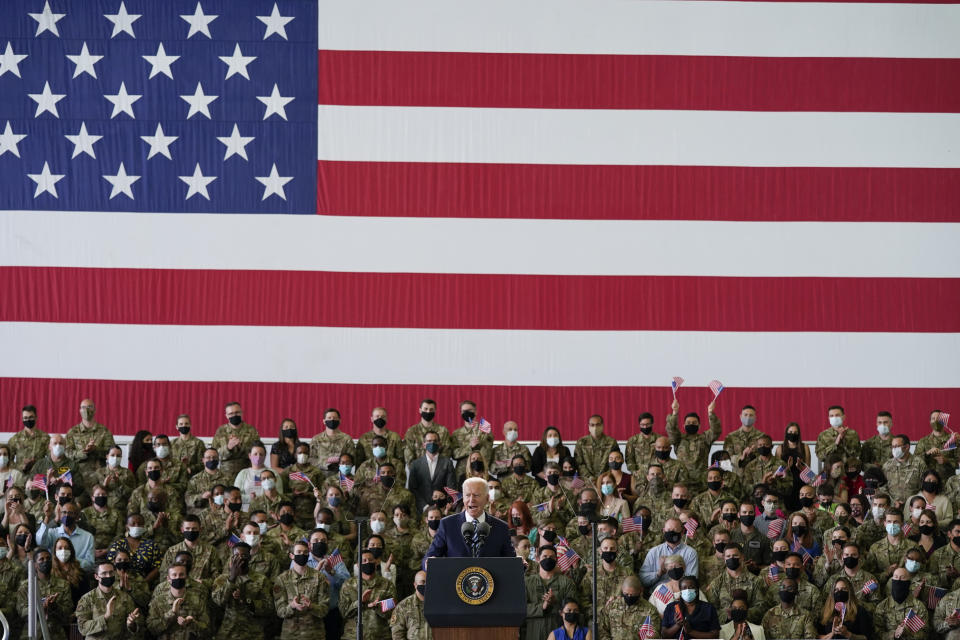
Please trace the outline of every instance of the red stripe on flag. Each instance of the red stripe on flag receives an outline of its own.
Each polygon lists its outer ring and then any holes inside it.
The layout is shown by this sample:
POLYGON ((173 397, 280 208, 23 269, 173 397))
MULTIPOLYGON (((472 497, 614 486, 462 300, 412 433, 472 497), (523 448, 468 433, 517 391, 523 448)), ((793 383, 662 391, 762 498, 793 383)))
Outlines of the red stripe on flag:
MULTIPOLYGON (((406 414, 402 411, 428 396, 438 402, 438 422, 452 428, 460 424, 457 405, 464 397, 477 401, 481 410, 492 415, 509 415, 519 423, 522 440, 539 440, 543 424, 557 425, 568 443, 585 434, 584 419, 595 412, 604 416, 608 434, 622 441, 635 433, 638 413, 670 405, 671 391, 664 387, 587 387, 392 385, 368 385, 242 382, 142 381, 0 378, 0 396, 11 406, 36 405, 41 409, 39 427, 50 432, 61 432, 74 423, 77 403, 88 396, 97 400, 97 419, 118 434, 131 435, 141 428, 157 433, 170 431, 178 413, 191 413, 195 435, 212 436, 218 425, 224 424, 223 403, 232 399, 243 403, 245 420, 258 427, 264 437, 276 434, 276 425, 286 416, 297 420, 301 438, 318 434, 324 410, 333 405, 342 412, 344 431, 355 438, 368 429, 369 407, 382 406, 395 409, 390 427, 403 434, 408 426, 420 420, 417 413, 406 414)), ((764 424, 773 425, 795 420, 804 426, 804 439, 811 440, 825 427, 827 407, 836 403, 845 407, 848 422, 865 438, 875 434, 874 423, 877 410, 891 410, 909 437, 917 439, 929 431, 929 412, 934 407, 960 405, 960 389, 914 389, 746 388, 727 387, 718 412, 727 432, 738 426, 738 408, 748 403, 756 406, 764 424)), ((704 409, 714 396, 707 388, 684 386, 684 406, 704 409)))
POLYGON ((856 278, 783 278, 501 275, 471 274, 418 274, 25 267, 0 267, 0 322, 288 326, 394 327, 548 330, 777 331, 884 332, 960 332, 960 279, 856 278), (864 309, 936 309, 937 313, 863 313, 864 309), (443 305, 419 305, 414 300, 444 299, 443 305), (235 301, 247 301, 238 317, 235 301), (111 304, 88 304, 91 296, 111 304), (650 304, 650 300, 670 300, 671 304, 650 304))
POLYGON ((773 167, 640 166, 318 161, 318 214, 417 217, 603 219, 787 221, 914 222, 960 222, 960 169, 773 167))
POLYGON ((935 112, 952 113, 960 111, 960 60, 949 59, 730 57, 726 56, 612 55, 362 51, 318 51, 319 103, 349 105, 442 106, 486 108, 645 109, 680 110, 800 111, 909 112, 935 112))

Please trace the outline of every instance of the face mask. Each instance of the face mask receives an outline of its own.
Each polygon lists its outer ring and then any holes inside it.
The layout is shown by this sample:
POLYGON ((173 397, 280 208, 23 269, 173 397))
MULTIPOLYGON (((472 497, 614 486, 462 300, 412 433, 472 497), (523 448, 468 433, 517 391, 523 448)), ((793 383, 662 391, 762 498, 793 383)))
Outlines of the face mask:
POLYGON ((515 527, 519 527, 522 523, 522 518, 519 516, 511 516, 511 524, 515 527))
POLYGON ((640 595, 628 594, 622 594, 623 602, 628 606, 632 606, 638 603, 640 599, 640 595))
POLYGON ((314 556, 318 558, 325 556, 328 548, 327 542, 314 542, 311 547, 311 551, 314 556))
POLYGON ((681 592, 681 597, 685 602, 689 603, 695 601, 697 597, 697 592, 693 589, 682 589, 681 592))
POLYGON ((476 472, 480 472, 484 470, 484 464, 482 460, 472 460, 469 465, 471 470, 476 472))
POLYGON ((577 623, 579 614, 575 612, 565 612, 563 615, 566 622, 573 623, 577 623))
POLYGON ((289 513, 281 513, 278 519, 280 523, 286 526, 289 526, 293 524, 295 519, 293 514, 289 513))
POLYGON ((759 455, 765 457, 769 457, 771 454, 772 448, 768 446, 760 446, 756 449, 759 455))
POLYGON ((887 523, 885 526, 886 533, 891 537, 897 537, 901 532, 901 525, 898 523, 887 523))
POLYGON ((728 569, 735 571, 739 568, 741 563, 740 558, 729 558, 725 560, 725 564, 728 569))
POLYGON ((386 454, 386 448, 381 446, 376 446, 372 448, 373 457, 378 458, 383 458, 386 454))
POLYGON ((144 527, 134 526, 130 526, 128 535, 132 538, 138 539, 143 535, 144 531, 144 527))
POLYGON ((178 432, 182 434, 182 435, 186 435, 190 433, 191 427, 189 426, 178 426, 177 428, 178 432))
POLYGON ((800 497, 799 500, 800 505, 804 508, 808 508, 812 507, 814 502, 813 498, 809 497, 800 497))
POLYGON ((219 460, 209 460, 204 463, 205 468, 212 471, 217 469, 219 465, 219 460))
MULTIPOLYGON (((929 493, 935 494, 939 492, 940 486, 937 482, 931 482, 923 482, 921 486, 922 490, 929 493)), ((3 461, 3 457, 0 457, 0 465, 6 465, 3 461)))
POLYGON ((832 498, 828 498, 824 496, 819 496, 819 503, 824 509, 828 509, 832 504, 832 498))
POLYGON ((241 511, 242 506, 242 502, 234 503, 232 502, 227 505, 229 511, 233 512, 237 512, 241 511))
POLYGON ((668 577, 672 580, 678 580, 683 577, 684 573, 684 567, 672 567, 674 568, 668 569, 667 573, 668 577))
POLYGON ((543 570, 547 572, 551 572, 556 567, 557 561, 555 558, 549 557, 544 557, 539 562, 540 566, 543 570))
POLYGON ((673 531, 666 531, 664 534, 664 538, 667 543, 674 544, 678 543, 680 541, 681 535, 679 532, 673 531))
POLYGON ((891 452, 893 457, 897 459, 901 458, 902 457, 904 452, 902 448, 900 447, 892 447, 891 452))
POLYGON ((338 468, 340 473, 346 476, 351 475, 352 469, 352 465, 345 464, 341 464, 338 468))
POLYGON ((669 458, 670 452, 668 451, 655 450, 654 453, 657 459, 661 460, 665 460, 669 458))
POLYGON ((795 580, 799 578, 801 570, 795 567, 787 567, 784 571, 787 577, 795 580))
POLYGON ((383 532, 385 528, 385 522, 378 520, 371 520, 370 527, 371 525, 371 531, 376 534, 379 534, 383 532))
POLYGON ((738 520, 738 515, 735 513, 724 513, 720 515, 723 521, 730 522, 734 522, 738 520))
POLYGON ((875 520, 880 520, 884 517, 886 509, 880 506, 873 506, 872 509, 872 515, 875 520))
POLYGON ((276 484, 275 480, 271 479, 264 479, 262 482, 262 486, 265 491, 269 491, 275 488, 276 484))
POLYGON ((845 590, 839 590, 834 592, 834 602, 848 602, 849 598, 849 592, 845 590))
POLYGON ((222 506, 224 502, 224 499, 223 494, 221 494, 213 496, 213 500, 215 505, 222 506))
POLYGON ((741 416, 741 425, 745 427, 749 427, 754 425, 756 420, 755 416, 741 416))
POLYGON ((578 525, 578 531, 582 536, 586 536, 590 534, 591 529, 589 525, 578 525))
POLYGON ((546 439, 546 440, 548 447, 552 448, 556 448, 558 446, 560 441, 559 438, 554 437, 550 437, 546 439))
POLYGON ((908 580, 890 580, 890 589, 891 597, 898 603, 902 603, 907 597, 909 593, 910 581, 908 580))
POLYGON ((882 424, 878 424, 876 428, 877 432, 882 436, 887 436, 890 432, 890 428, 886 425, 882 424))
POLYGON ((76 524, 76 517, 71 515, 65 515, 61 517, 61 523, 64 527, 69 528, 73 528, 76 524))
POLYGON ((788 591, 782 590, 778 592, 781 602, 788 604, 792 604, 795 600, 797 592, 793 591, 788 591))
POLYGON ((689 501, 683 498, 676 498, 672 500, 673 505, 679 509, 683 509, 687 505, 689 501))
POLYGON ((427 523, 428 528, 434 531, 438 531, 440 524, 441 520, 428 520, 427 523))
POLYGON ((722 487, 722 481, 707 481, 707 487, 712 491, 719 491, 722 487))
POLYGON ((432 441, 425 444, 425 450, 432 455, 437 454, 440 448, 437 442, 432 441))
POLYGON ((560 477, 556 472, 551 474, 547 474, 546 479, 547 477, 547 483, 552 486, 558 486, 560 477))
POLYGON ((239 426, 242 422, 242 416, 238 415, 233 415, 235 416, 231 416, 228 420, 231 425, 235 426, 239 426))
POLYGON ((158 513, 163 511, 163 504, 159 502, 155 501, 148 501, 147 506, 149 510, 153 513, 158 513))
POLYGON ((325 420, 324 423, 325 427, 332 430, 336 430, 340 424, 340 420, 333 419, 329 420, 325 420))
POLYGON ((698 424, 684 424, 684 429, 687 434, 695 434, 698 432, 699 426, 698 424))
POLYGON ((155 452, 158 458, 164 459, 168 456, 170 451, 169 447, 163 445, 159 445, 161 446, 156 447, 155 452))
POLYGON ((266 534, 266 533, 268 529, 268 524, 265 522, 259 522, 258 525, 260 530, 260 534, 262 535, 266 534))
POLYGON ((155 482, 159 481, 162 476, 162 470, 153 469, 147 472, 146 474, 149 479, 155 482))
POLYGON ((178 590, 184 589, 186 585, 186 578, 174 578, 170 580, 170 584, 173 589, 178 590))
POLYGON ((647 427, 641 426, 639 429, 642 434, 646 435, 650 435, 652 432, 652 426, 647 427))
POLYGON ((395 482, 395 476, 382 475, 380 481, 382 485, 388 489, 392 488, 395 482))
POLYGON ((834 416, 829 418, 829 422, 832 427, 836 428, 840 427, 843 423, 843 417, 839 416, 834 416))
POLYGON ((64 454, 65 448, 63 445, 58 444, 52 446, 51 449, 54 457, 60 457, 64 454))
POLYGON ((952 542, 955 546, 960 547, 960 536, 957 536, 952 538, 952 542))
POLYGON ((769 516, 775 514, 777 505, 774 503, 768 502, 764 502, 763 505, 764 513, 769 516))
POLYGON ((18 547, 25 547, 28 538, 27 534, 20 534, 15 537, 15 542, 18 547))
POLYGON ((306 566, 308 559, 308 554, 294 554, 293 559, 294 563, 300 566, 306 566))
POLYGON ((395 525, 398 529, 405 528, 406 524, 409 522, 409 518, 406 516, 396 516, 392 518, 395 525))
POLYGON ((476 416, 475 412, 471 411, 463 411, 461 414, 463 421, 467 423, 472 422, 476 416))
POLYGON ((784 550, 779 551, 772 551, 772 557, 775 562, 782 563, 786 558, 788 551, 784 550))
POLYGON ((798 433, 791 432, 786 434, 786 437, 787 441, 794 443, 798 442, 800 438, 800 434, 798 433))
POLYGON ((0 467, 5 467, 8 465, 9 461, 9 457, 0 455, 0 467))
POLYGON ((513 467, 513 471, 515 475, 521 476, 525 474, 526 470, 525 466, 521 465, 518 465, 513 467))
POLYGON ((31 428, 35 427, 36 423, 36 419, 27 419, 23 420, 23 426, 27 428, 31 428))
POLYGON ((316 528, 322 529, 323 530, 327 532, 330 532, 331 528, 331 524, 327 523, 320 522, 316 522, 316 528))
POLYGON ((107 461, 109 468, 117 468, 119 465, 121 460, 119 456, 108 456, 107 461))
POLYGON ((616 559, 617 553, 614 551, 604 551, 600 553, 602 560, 608 563, 613 563, 616 559))
POLYGON ((501 493, 499 489, 488 489, 489 500, 492 502, 498 500, 500 497, 500 493, 501 493))
POLYGON ((0 559, 6 558, 10 549, 7 547, 0 547, 0 559))
POLYGON ((183 539, 190 542, 194 542, 199 539, 200 532, 191 530, 189 531, 183 531, 183 539))
POLYGON ((258 545, 260 540, 260 535, 256 534, 244 534, 244 540, 250 547, 254 547, 258 545))
POLYGON ((105 495, 98 495, 93 497, 93 501, 95 505, 102 508, 106 506, 109 498, 105 495))
POLYGON ((41 561, 37 563, 37 568, 40 573, 45 574, 49 574, 51 570, 52 565, 51 561, 41 561))
POLYGON ((934 527, 931 525, 922 525, 918 528, 921 534, 927 536, 931 536, 934 532, 934 527))
POLYGON ((859 562, 859 558, 857 557, 848 556, 848 557, 843 558, 843 565, 847 568, 854 569, 858 566, 859 562))
POLYGON ((508 431, 505 435, 507 441, 512 443, 516 441, 518 438, 518 432, 516 431, 508 431))
POLYGON ((431 411, 421 411, 420 416, 422 420, 428 422, 432 421, 435 416, 435 412, 431 411))
POLYGON ((71 557, 71 551, 68 549, 56 549, 56 556, 61 563, 65 563, 69 561, 71 557))
POLYGON ((614 485, 608 484, 603 484, 601 487, 602 494, 605 496, 609 496, 613 494, 615 489, 614 485))
POLYGON ((308 460, 308 455, 304 453, 298 453, 296 456, 297 464, 303 465, 307 464, 308 460))
POLYGON ((808 528, 805 526, 795 526, 792 531, 799 537, 804 537, 808 531, 808 528))
POLYGON ((727 472, 732 472, 733 468, 732 461, 730 460, 720 460, 719 465, 721 470, 727 472))
POLYGON ((911 574, 915 574, 920 570, 921 566, 919 562, 912 559, 907 559, 905 562, 905 567, 911 574))

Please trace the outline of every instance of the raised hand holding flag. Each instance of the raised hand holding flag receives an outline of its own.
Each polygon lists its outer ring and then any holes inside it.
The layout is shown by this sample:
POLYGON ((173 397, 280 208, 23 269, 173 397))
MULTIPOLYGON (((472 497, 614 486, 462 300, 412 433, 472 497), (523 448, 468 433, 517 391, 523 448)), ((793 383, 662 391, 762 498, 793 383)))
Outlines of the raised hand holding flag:
POLYGON ((724 390, 724 385, 718 380, 712 380, 708 385, 711 390, 714 394, 715 398, 719 396, 720 392, 724 390))
POLYGON ((477 428, 482 432, 488 434, 492 433, 492 424, 485 419, 486 418, 481 418, 477 424, 477 428))
POLYGON ((685 381, 682 377, 674 376, 671 383, 672 391, 674 398, 676 398, 676 394, 678 389, 682 386, 685 381))

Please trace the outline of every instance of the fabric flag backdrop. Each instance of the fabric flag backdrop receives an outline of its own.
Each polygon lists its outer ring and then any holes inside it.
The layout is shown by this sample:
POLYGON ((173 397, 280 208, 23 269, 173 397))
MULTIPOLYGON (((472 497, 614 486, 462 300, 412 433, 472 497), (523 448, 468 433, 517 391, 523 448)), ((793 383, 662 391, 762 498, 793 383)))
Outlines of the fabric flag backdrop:
POLYGON ((436 398, 441 423, 456 427, 459 399, 472 398, 495 426, 515 418, 527 440, 554 423, 569 440, 581 434, 590 413, 601 413, 616 438, 632 435, 639 412, 653 410, 660 430, 676 373, 687 379, 678 394, 683 410, 705 410, 712 378, 725 382, 717 410, 729 429, 742 403, 757 405, 760 427, 778 435, 788 420, 799 420, 808 439, 825 426, 827 405, 843 404, 850 424, 869 437, 877 410, 893 411, 896 429, 917 436, 927 430, 929 410, 960 405, 960 115, 960 5, 947 3, 713 2, 492 0, 475 6, 436 1, 10 0, 0 27, 0 372, 5 429, 16 429, 21 404, 38 404, 42 427, 55 431, 76 423, 80 398, 96 399, 99 419, 119 433, 172 430, 177 413, 190 412, 199 435, 212 435, 226 400, 241 400, 248 419, 269 436, 287 415, 299 421, 302 436, 315 433, 327 405, 341 408, 348 433, 366 431, 370 407, 385 405, 396 430, 416 421, 420 398, 436 398))

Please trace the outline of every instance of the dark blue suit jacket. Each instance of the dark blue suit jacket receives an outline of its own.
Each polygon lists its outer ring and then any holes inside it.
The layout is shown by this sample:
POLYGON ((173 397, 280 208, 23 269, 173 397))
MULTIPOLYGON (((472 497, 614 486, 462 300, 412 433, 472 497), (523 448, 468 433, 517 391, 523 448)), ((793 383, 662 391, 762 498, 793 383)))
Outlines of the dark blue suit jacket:
MULTIPOLYGON (((466 520, 466 513, 462 512, 443 518, 430 546, 424 557, 423 566, 426 567, 426 559, 432 557, 471 557, 472 553, 465 542, 461 533, 461 527, 466 520)), ((486 513, 485 520, 492 528, 480 552, 480 557, 512 557, 516 555, 507 524, 503 521, 486 513)))

